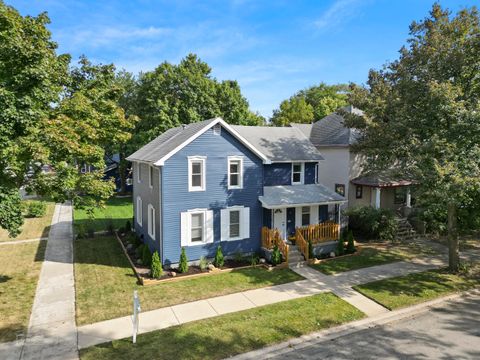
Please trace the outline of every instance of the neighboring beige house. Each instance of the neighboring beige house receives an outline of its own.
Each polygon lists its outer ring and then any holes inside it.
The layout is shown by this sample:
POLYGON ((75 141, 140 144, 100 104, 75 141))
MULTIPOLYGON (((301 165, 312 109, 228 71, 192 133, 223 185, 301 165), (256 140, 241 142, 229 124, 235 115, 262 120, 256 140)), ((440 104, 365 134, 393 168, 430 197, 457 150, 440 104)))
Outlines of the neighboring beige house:
MULTIPOLYGON (((329 188, 346 197, 348 201, 342 208, 369 205, 376 208, 387 208, 406 214, 411 205, 410 187, 412 183, 407 180, 400 180, 384 174, 380 175, 363 175, 364 160, 361 155, 354 153, 350 147, 356 142, 359 134, 358 130, 346 127, 344 123, 344 118, 338 113, 333 113, 312 124, 290 124, 303 132, 320 152, 325 160, 319 163, 318 181, 329 188)), ((350 105, 341 109, 347 112, 362 115, 362 111, 350 105)), ((334 213, 333 205, 329 212, 334 213)))

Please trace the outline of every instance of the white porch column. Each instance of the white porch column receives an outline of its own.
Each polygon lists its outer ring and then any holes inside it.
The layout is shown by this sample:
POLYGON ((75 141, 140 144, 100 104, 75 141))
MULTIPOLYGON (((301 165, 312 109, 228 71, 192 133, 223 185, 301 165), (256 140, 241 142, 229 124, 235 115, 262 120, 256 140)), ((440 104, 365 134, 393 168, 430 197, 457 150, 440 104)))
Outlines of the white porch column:
POLYGON ((406 207, 409 208, 411 207, 411 192, 410 187, 407 187, 406 194, 406 207))
POLYGON ((375 208, 378 209, 380 208, 381 198, 381 188, 377 187, 379 188, 375 188, 375 208))

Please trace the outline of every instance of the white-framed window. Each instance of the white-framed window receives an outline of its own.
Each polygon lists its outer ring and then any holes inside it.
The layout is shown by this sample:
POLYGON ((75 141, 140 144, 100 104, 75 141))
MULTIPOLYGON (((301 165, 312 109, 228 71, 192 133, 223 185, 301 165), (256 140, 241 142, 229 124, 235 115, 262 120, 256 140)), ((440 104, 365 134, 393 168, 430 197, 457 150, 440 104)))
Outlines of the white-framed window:
POLYGON ((243 157, 239 156, 228 156, 228 189, 239 189, 243 188, 243 157))
POLYGON ((140 183, 141 183, 141 163, 137 163, 136 166, 137 164, 137 182, 140 183))
POLYGON ((154 182, 153 180, 154 170, 153 166, 149 166, 149 187, 152 188, 153 188, 153 182, 154 182))
POLYGON ((292 163, 292 178, 291 180, 292 184, 303 184, 304 180, 304 163, 300 162, 294 162, 296 163, 292 163))
POLYGON ((189 191, 205 191, 205 169, 206 157, 195 156, 188 158, 188 174, 189 178, 188 181, 189 191))
POLYGON ((181 213, 181 246, 189 246, 202 245, 208 243, 212 243, 214 237, 213 230, 213 211, 206 209, 193 209, 181 213))
POLYGON ((148 206, 148 232, 149 236, 153 239, 155 239, 155 209, 150 203, 148 206))
POLYGON ((221 133, 221 128, 222 128, 220 124, 216 124, 215 126, 214 124, 213 130, 213 134, 216 135, 220 135, 221 133))
POLYGON ((301 222, 302 226, 306 226, 310 225, 310 206, 303 206, 302 209, 302 215, 301 222))
POLYGON ((229 208, 223 209, 221 211, 221 240, 223 241, 238 240, 245 239, 250 237, 250 210, 248 207, 238 206, 234 206, 229 208))
POLYGON ((136 215, 137 223, 141 226, 142 226, 143 216, 142 200, 140 196, 137 197, 136 215))

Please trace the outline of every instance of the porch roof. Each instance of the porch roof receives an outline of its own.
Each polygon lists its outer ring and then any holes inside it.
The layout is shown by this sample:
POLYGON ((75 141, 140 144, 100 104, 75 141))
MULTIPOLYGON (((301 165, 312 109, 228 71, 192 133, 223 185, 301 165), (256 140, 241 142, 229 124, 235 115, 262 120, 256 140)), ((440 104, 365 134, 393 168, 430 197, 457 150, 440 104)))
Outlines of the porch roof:
POLYGON ((370 174, 372 175, 360 176, 350 181, 356 185, 360 185, 372 187, 385 187, 383 188, 391 187, 395 187, 408 186, 413 184, 414 182, 411 180, 399 178, 389 174, 370 174))
POLYGON ((276 208, 290 206, 313 205, 317 205, 337 203, 342 203, 347 202, 345 198, 324 186, 320 184, 307 184, 305 185, 271 186, 264 187, 264 195, 259 197, 260 201, 265 208, 276 208))

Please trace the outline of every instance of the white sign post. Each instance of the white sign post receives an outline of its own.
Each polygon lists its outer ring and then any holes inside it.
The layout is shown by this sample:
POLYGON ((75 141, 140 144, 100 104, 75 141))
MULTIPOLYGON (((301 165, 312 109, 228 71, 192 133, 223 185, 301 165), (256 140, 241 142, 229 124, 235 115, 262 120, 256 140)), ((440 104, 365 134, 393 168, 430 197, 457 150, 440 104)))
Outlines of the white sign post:
POLYGON ((135 345, 139 326, 139 314, 141 310, 139 297, 138 296, 137 290, 134 290, 133 295, 133 316, 132 320, 133 326, 133 336, 132 340, 135 345))

